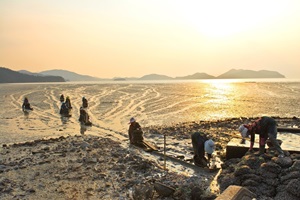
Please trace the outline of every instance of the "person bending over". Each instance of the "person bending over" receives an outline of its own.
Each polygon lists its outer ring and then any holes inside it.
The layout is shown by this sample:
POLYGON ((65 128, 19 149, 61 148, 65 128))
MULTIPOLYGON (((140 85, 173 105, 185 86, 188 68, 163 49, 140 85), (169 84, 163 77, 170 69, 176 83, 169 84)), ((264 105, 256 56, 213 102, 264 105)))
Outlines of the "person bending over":
POLYGON ((192 144, 194 152, 194 164, 200 167, 207 167, 212 157, 212 153, 214 152, 215 146, 214 142, 210 139, 202 132, 196 132, 191 135, 192 144), (207 159, 205 156, 205 151, 207 154, 207 159))
POLYGON ((252 122, 248 124, 242 124, 238 129, 240 133, 243 138, 244 139, 250 136, 250 146, 249 151, 252 152, 253 150, 254 143, 255 139, 255 134, 259 134, 259 152, 256 153, 256 155, 261 155, 265 153, 265 145, 268 138, 272 144, 279 154, 278 157, 284 157, 284 153, 279 144, 277 140, 277 125, 276 121, 272 118, 271 117, 263 116, 252 122))

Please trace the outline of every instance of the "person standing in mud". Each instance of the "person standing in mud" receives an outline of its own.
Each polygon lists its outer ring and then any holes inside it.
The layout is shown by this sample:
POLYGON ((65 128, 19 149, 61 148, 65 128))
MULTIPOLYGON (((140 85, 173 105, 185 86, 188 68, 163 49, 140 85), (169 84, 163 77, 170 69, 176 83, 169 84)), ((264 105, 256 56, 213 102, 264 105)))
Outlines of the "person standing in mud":
POLYGON ((88 106, 88 102, 86 98, 84 96, 82 99, 82 106, 83 108, 87 108, 88 106))
POLYGON ((128 132, 130 143, 131 144, 137 144, 143 141, 143 134, 140 124, 137 122, 136 122, 135 118, 132 117, 130 120, 129 124, 130 124, 128 132))
POLYGON ((215 146, 214 142, 205 135, 205 133, 201 132, 196 132, 191 135, 192 144, 194 152, 194 164, 200 167, 207 167, 212 157, 212 153, 214 152, 215 146), (205 157, 205 153, 206 151, 207 155, 208 158, 205 157))
POLYGON ((70 115, 69 110, 65 102, 64 101, 61 105, 60 111, 61 112, 59 113, 65 117, 70 117, 70 115))
POLYGON ((79 120, 81 123, 82 124, 87 126, 91 126, 92 124, 92 122, 90 122, 89 116, 85 109, 82 107, 80 107, 80 113, 79 120))
POLYGON ((25 97, 22 105, 22 109, 23 111, 28 110, 33 110, 33 108, 31 106, 27 97, 25 97))
POLYGON ((250 136, 250 146, 249 151, 253 153, 253 149, 255 138, 255 134, 259 134, 259 152, 256 153, 256 155, 263 155, 265 152, 265 145, 268 138, 279 154, 278 157, 284 157, 284 153, 279 144, 277 140, 277 125, 276 121, 272 118, 270 117, 264 116, 248 124, 243 124, 239 127, 239 131, 244 139, 250 136))

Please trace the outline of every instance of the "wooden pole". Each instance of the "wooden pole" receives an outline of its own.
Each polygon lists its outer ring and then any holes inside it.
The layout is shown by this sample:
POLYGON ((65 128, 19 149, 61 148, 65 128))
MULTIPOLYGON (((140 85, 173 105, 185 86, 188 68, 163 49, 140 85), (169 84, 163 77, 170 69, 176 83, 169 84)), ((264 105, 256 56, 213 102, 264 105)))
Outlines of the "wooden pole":
POLYGON ((166 170, 166 135, 164 135, 164 170, 166 170))

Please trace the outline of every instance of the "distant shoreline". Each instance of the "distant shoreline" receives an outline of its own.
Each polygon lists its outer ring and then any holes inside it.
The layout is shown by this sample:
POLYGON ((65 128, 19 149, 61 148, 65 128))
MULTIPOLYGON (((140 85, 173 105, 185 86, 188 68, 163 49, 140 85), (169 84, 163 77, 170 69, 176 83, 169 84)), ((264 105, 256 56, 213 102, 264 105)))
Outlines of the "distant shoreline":
POLYGON ((195 82, 202 83, 218 82, 223 83, 245 83, 266 82, 300 82, 300 79, 279 78, 269 78, 249 79, 243 78, 245 79, 199 79, 179 80, 117 80, 93 81, 76 81, 56 82, 35 82, 15 83, 0 83, 1 84, 74 84, 72 83, 81 84, 118 84, 139 83, 197 83, 195 82))
POLYGON ((179 80, 212 80, 235 79, 279 79, 286 78, 285 76, 276 71, 264 70, 259 70, 259 71, 239 69, 232 69, 218 76, 213 76, 206 73, 200 73, 198 72, 191 75, 172 77, 166 75, 156 74, 148 74, 141 77, 115 77, 110 79, 78 74, 74 72, 59 69, 43 71, 38 73, 34 73, 24 70, 14 71, 8 68, 0 67, 0 82, 4 83, 25 82, 55 82, 78 81, 156 81, 179 80))

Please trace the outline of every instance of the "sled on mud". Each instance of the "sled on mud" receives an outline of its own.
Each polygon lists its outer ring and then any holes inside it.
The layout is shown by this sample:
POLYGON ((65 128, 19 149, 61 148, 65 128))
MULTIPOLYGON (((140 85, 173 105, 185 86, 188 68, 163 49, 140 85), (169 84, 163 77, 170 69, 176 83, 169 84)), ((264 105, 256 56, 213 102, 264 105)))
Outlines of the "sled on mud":
POLYGON ((140 141, 133 144, 133 145, 143 149, 144 151, 149 152, 156 151, 158 150, 155 146, 148 142, 144 141, 140 141))

